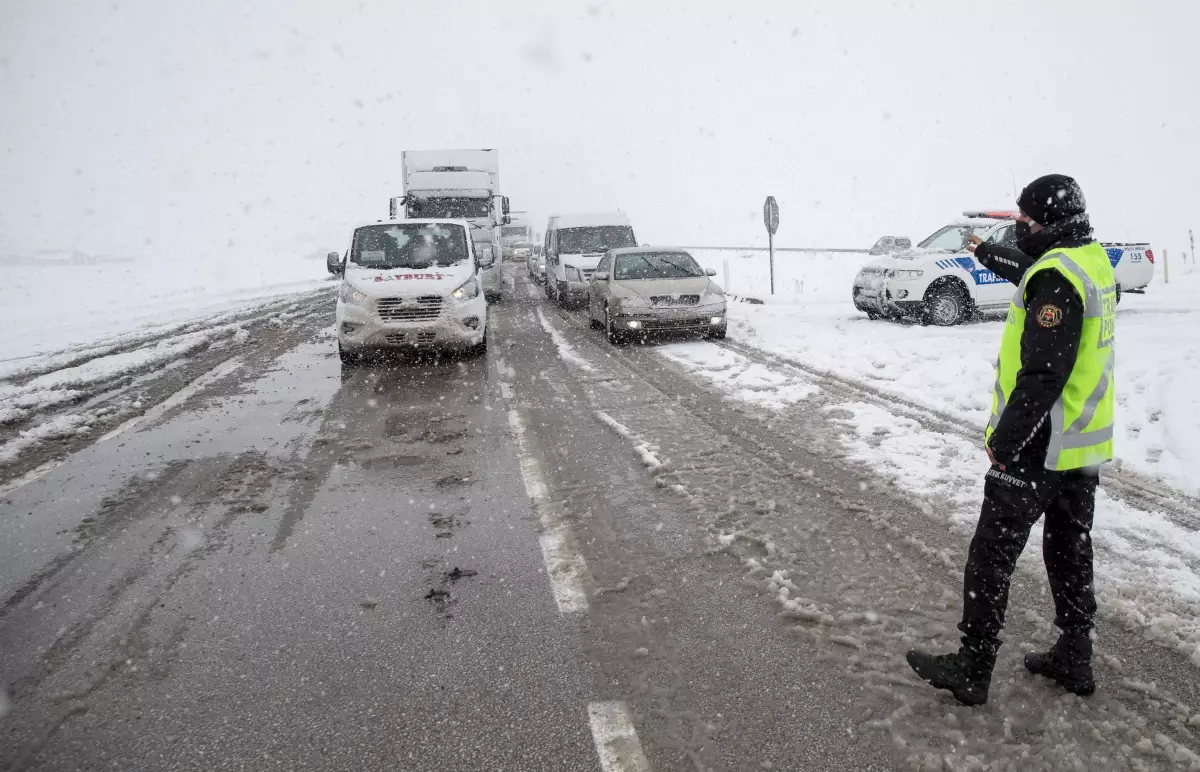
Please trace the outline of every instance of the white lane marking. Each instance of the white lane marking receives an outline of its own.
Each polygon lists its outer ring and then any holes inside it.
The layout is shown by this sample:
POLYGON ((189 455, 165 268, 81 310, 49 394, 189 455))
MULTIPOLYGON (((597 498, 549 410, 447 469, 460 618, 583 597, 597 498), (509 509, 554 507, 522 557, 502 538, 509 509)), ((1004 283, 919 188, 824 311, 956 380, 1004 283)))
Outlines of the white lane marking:
POLYGON ((590 727, 603 772, 650 772, 650 766, 644 754, 626 703, 619 701, 592 702, 588 706, 590 727))
POLYGON ((561 613, 586 612, 588 605, 585 580, 588 570, 584 558, 574 547, 569 528, 554 505, 548 499, 548 490, 539 464, 529 451, 523 422, 516 410, 510 409, 507 417, 517 439, 520 471, 527 494, 543 528, 539 540, 547 573, 556 602, 561 613))
POLYGON ((18 489, 44 476, 63 464, 63 460, 58 460, 45 463, 15 479, 0 485, 0 495, 5 495, 18 489))
POLYGON ((213 369, 203 374, 187 385, 141 415, 130 419, 101 437, 96 444, 107 441, 145 422, 156 420, 172 408, 180 404, 202 389, 240 368, 242 364, 240 359, 236 357, 227 360, 213 369))

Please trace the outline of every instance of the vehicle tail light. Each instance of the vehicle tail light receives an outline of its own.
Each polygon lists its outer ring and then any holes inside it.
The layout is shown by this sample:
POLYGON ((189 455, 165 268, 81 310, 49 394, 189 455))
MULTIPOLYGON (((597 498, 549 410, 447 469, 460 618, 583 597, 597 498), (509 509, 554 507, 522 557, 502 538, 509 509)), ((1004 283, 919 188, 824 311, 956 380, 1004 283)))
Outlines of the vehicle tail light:
POLYGON ((1151 249, 1147 248, 1145 253, 1146 257, 1152 265, 1154 263, 1154 255, 1151 249))

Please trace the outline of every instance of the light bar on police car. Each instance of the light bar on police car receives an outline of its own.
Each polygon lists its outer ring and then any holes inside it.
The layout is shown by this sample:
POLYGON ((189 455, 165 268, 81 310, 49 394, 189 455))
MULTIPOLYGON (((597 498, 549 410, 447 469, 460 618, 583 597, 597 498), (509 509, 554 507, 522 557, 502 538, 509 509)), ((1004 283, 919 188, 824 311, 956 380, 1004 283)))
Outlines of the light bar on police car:
POLYGON ((1017 219, 1019 213, 1014 211, 1008 211, 994 210, 990 211, 977 210, 973 211, 967 211, 963 212, 963 216, 969 218, 981 218, 1003 220, 1013 220, 1017 219))

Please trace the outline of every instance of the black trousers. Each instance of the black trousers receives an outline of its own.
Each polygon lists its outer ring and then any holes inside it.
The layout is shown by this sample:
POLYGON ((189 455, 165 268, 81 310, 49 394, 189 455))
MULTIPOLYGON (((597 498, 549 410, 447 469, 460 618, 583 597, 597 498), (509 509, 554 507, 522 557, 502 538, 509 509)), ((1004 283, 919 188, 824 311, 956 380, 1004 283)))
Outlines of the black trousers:
POLYGON ((1004 622, 1011 577, 1034 523, 1044 514, 1043 554, 1056 611, 1056 625, 1066 632, 1088 632, 1093 628, 1096 609, 1093 581, 1093 550, 1090 533, 1093 521, 1098 476, 1084 471, 1056 472, 1043 469, 1022 470, 1009 467, 1005 472, 995 465, 988 471, 980 518, 970 546, 964 579, 964 613, 959 629, 970 638, 997 646, 1004 622))

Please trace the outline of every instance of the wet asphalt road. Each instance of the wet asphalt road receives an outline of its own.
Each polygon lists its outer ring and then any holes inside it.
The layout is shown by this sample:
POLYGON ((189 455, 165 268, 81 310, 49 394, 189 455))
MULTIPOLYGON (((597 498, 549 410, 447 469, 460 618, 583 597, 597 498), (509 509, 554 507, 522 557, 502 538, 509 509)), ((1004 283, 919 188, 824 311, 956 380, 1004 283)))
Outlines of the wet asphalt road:
MULTIPOLYGON (((0 768, 48 770, 356 769, 361 770, 762 770, 895 769, 972 752, 1026 769, 1062 769, 1063 738, 1040 728, 1045 716, 1058 716, 1065 736, 1095 732, 1129 751, 1146 726, 1187 733, 1162 694, 1147 708, 1126 695, 1099 697, 1093 714, 1010 672, 998 680, 995 710, 969 712, 921 687, 895 664, 908 643, 946 638, 955 610, 957 536, 824 459, 837 456, 816 417, 773 426, 706 393, 647 349, 612 351, 582 318, 553 309, 520 278, 506 301, 492 309, 489 355, 480 359, 400 359, 344 371, 337 361, 329 318, 307 322, 295 345, 264 360, 244 362, 162 417, 78 452, 56 470, 0 499, 0 680, 7 694, 7 715, 0 719, 0 768), (637 736, 595 734, 597 705, 624 709, 637 736), (788 588, 805 603, 780 614, 788 588), (575 581, 582 607, 562 608, 575 581), (555 549, 577 561, 564 572, 555 549)), ((1192 684, 1169 657, 1121 675, 1192 684)), ((1011 641, 1039 641, 1032 621, 1017 619, 1011 641)), ((1025 578, 1014 591, 1014 604, 1037 594, 1025 578)), ((1175 768, 1152 753, 1144 751, 1145 769, 1175 768)), ((1137 645, 1116 635, 1114 656, 1137 645)))

